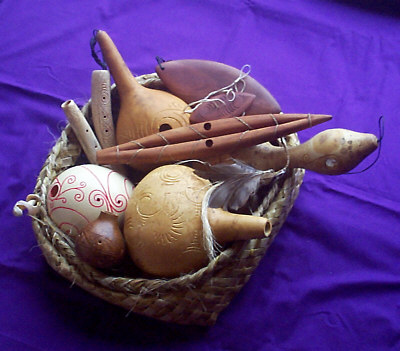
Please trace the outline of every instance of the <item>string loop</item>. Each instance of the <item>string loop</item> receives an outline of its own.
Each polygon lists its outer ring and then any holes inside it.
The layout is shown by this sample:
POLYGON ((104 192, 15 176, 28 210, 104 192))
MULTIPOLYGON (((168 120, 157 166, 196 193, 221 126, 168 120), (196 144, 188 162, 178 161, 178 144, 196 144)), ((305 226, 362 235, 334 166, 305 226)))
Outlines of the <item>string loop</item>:
POLYGON ((91 54, 96 63, 104 70, 107 70, 107 66, 105 62, 99 58, 99 57, 95 49, 95 48, 97 41, 96 37, 98 30, 96 29, 94 30, 93 31, 93 35, 91 39, 90 40, 90 44, 91 54))
POLYGON ((375 165, 380 157, 381 152, 382 142, 384 135, 384 117, 385 116, 381 115, 378 121, 379 131, 379 138, 377 139, 378 147, 377 155, 374 161, 368 166, 362 170, 361 171, 357 171, 344 173, 344 174, 349 175, 362 173, 366 171, 375 165))
POLYGON ((162 63, 166 61, 162 58, 158 56, 156 56, 156 60, 161 70, 163 70, 166 68, 162 66, 162 63))
POLYGON ((207 102, 214 101, 218 101, 222 103, 226 103, 222 100, 212 96, 216 95, 220 93, 226 93, 228 101, 232 102, 236 97, 236 92, 244 92, 246 87, 246 83, 244 79, 250 74, 251 68, 250 64, 245 64, 241 69, 238 77, 230 84, 215 91, 210 92, 207 96, 197 101, 191 102, 185 112, 189 113, 193 113, 202 103, 207 102), (238 86, 240 82, 242 86, 241 86, 240 90, 238 86))

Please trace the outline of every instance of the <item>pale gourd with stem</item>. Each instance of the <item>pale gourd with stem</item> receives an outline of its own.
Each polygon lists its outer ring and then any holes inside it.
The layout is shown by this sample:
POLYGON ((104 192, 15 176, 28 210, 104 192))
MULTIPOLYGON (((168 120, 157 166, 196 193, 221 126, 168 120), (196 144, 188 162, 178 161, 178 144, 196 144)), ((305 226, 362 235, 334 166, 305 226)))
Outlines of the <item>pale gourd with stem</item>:
POLYGON ((337 175, 347 173, 353 169, 377 148, 378 144, 377 138, 374 134, 356 132, 351 130, 336 128, 338 129, 328 129, 319 133, 304 143, 290 148, 278 147, 268 143, 249 148, 242 149, 233 154, 232 157, 247 162, 252 166, 260 170, 273 169, 277 170, 282 168, 288 163, 288 168, 304 168, 321 174, 332 175, 337 175))

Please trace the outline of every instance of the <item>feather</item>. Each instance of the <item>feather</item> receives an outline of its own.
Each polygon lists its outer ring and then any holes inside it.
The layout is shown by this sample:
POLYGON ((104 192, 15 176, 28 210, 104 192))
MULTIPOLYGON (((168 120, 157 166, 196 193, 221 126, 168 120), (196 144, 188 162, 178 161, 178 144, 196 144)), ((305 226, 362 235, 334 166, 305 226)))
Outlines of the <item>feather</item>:
POLYGON ((228 164, 224 163, 215 165, 208 165, 206 170, 196 171, 196 173, 204 178, 208 178, 209 180, 217 185, 211 194, 209 200, 209 206, 215 208, 221 207, 225 210, 231 210, 236 211, 244 206, 248 201, 251 196, 255 195, 260 186, 268 182, 277 175, 281 174, 284 170, 276 172, 272 170, 262 171, 254 168, 238 160, 233 160, 233 164, 228 164))

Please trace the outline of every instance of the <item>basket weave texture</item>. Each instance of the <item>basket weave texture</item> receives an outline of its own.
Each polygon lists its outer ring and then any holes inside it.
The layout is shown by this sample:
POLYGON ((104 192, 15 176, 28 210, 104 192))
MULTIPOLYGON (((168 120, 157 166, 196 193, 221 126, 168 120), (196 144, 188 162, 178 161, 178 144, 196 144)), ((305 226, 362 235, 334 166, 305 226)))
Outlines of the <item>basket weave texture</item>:
MULTIPOLYGON (((62 276, 95 296, 133 312, 163 321, 181 324, 204 325, 211 325, 215 323, 220 312, 225 309, 233 298, 249 279, 274 238, 278 233, 294 203, 304 176, 304 170, 298 169, 287 171, 285 175, 274 181, 263 196, 255 215, 266 216, 272 224, 272 234, 267 238, 235 242, 224 250, 205 267, 196 272, 171 279, 156 279, 107 273, 96 269, 82 262, 75 254, 74 245, 65 233, 58 228, 48 215, 46 205, 47 190, 55 177, 67 168, 75 165, 81 153, 81 149, 69 125, 67 125, 49 154, 38 177, 34 192, 40 200, 39 205, 40 211, 33 219, 33 228, 39 245, 49 265, 62 276)), ((150 88, 165 89, 155 73, 137 77, 140 83, 150 88)), ((296 133, 286 137, 287 146, 293 146, 300 144, 296 133)), ((81 109, 90 122, 90 101, 81 109)), ((114 86, 112 97, 114 106, 118 106, 118 95, 114 86)))

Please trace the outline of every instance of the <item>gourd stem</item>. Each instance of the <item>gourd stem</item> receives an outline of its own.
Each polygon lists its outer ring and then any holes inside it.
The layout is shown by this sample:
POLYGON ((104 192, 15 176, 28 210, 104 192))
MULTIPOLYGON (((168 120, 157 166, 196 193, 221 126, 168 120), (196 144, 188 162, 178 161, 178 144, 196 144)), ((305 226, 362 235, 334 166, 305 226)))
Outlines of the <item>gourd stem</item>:
POLYGON ((99 30, 96 35, 96 39, 101 49, 104 58, 110 70, 112 76, 117 86, 119 94, 123 96, 135 90, 140 86, 132 74, 114 43, 107 33, 104 31, 99 30))
POLYGON ((209 222, 216 241, 221 244, 238 240, 245 240, 268 237, 270 235, 272 227, 268 219, 264 217, 259 217, 250 215, 236 214, 225 211, 221 209, 209 208, 208 213, 209 222))

